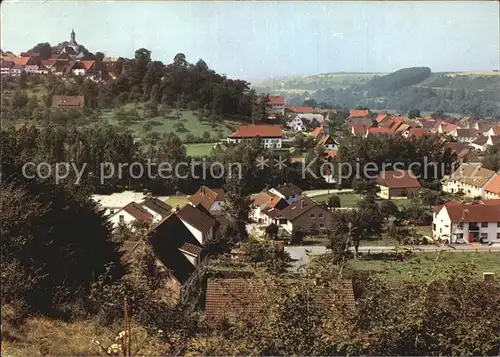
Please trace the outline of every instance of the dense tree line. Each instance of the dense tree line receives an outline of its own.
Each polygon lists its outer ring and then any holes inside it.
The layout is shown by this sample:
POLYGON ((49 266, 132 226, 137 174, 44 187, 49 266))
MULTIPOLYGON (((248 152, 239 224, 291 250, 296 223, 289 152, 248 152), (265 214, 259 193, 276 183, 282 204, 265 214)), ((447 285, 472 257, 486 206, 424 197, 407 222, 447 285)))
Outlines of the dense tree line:
POLYGON ((396 91, 402 88, 410 86, 418 83, 429 77, 431 74, 431 69, 427 67, 413 67, 411 68, 404 68, 384 76, 376 76, 368 83, 368 87, 372 87, 377 89, 389 91, 396 91))
MULTIPOLYGON (((48 120, 52 114, 49 110, 53 95, 85 95, 86 116, 96 109, 107 109, 121 106, 127 103, 145 102, 157 110, 160 104, 178 109, 203 109, 213 118, 228 117, 250 121, 252 117, 252 111, 256 110, 254 104, 258 98, 254 91, 250 91, 248 82, 236 79, 231 79, 214 71, 201 59, 194 64, 188 62, 184 54, 180 53, 175 56, 172 63, 168 64, 152 60, 151 51, 143 48, 136 51, 134 59, 125 59, 115 74, 116 78, 98 83, 76 76, 69 81, 53 75, 39 76, 23 74, 20 78, 8 78, 3 85, 2 113, 5 119, 20 120, 27 120, 31 119, 39 121, 48 120), (37 95, 36 91, 43 91, 44 94, 37 95), (28 95, 27 89, 31 89, 32 94, 28 95)), ((45 51, 45 46, 40 46, 36 49, 45 51)))

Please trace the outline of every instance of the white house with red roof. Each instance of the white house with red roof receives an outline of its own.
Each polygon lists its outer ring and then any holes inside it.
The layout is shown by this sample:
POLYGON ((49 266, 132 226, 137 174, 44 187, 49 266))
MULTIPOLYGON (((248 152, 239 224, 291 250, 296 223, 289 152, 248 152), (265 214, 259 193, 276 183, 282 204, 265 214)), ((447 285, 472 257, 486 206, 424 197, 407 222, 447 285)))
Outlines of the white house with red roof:
POLYGON ((485 200, 478 203, 464 204, 454 201, 435 207, 433 217, 433 236, 438 239, 447 241, 449 243, 466 243, 485 242, 500 243, 500 200, 485 200))
POLYGON ((285 105, 285 100, 283 96, 269 96, 267 105, 268 109, 268 114, 271 115, 275 115, 277 114, 284 115, 285 105))
POLYGON ((282 129, 280 125, 246 125, 244 126, 240 126, 237 131, 229 135, 227 139, 228 143, 239 143, 252 140, 253 138, 260 137, 263 142, 263 147, 271 149, 275 148, 278 149, 282 147, 283 133, 282 129))

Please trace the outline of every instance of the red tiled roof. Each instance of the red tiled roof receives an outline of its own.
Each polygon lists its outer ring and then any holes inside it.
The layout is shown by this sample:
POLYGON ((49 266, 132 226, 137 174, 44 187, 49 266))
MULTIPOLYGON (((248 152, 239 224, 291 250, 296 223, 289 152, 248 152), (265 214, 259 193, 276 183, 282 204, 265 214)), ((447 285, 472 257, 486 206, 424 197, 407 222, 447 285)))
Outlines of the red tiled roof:
POLYGON ((249 125, 245 126, 240 126, 238 130, 230 135, 230 137, 239 138, 248 138, 260 136, 261 137, 282 137, 283 133, 282 134, 282 129, 280 125, 249 125))
POLYGON ((500 175, 495 175, 495 177, 486 185, 485 190, 485 191, 490 192, 496 194, 500 194, 500 175))
POLYGON ((374 127, 372 128, 368 128, 368 134, 388 134, 392 133, 391 129, 386 127, 374 127))
POLYGON ((444 207, 447 211, 450 218, 453 223, 459 222, 463 220, 464 223, 477 222, 500 222, 500 204, 490 203, 492 204, 459 204, 453 203, 455 204, 446 204, 441 207, 442 210, 444 207))
POLYGON ((385 111, 381 111, 378 115, 377 114, 376 121, 379 123, 385 119, 388 115, 385 111))
POLYGON ((334 150, 329 150, 325 152, 328 158, 329 157, 337 157, 338 155, 338 151, 334 150))
POLYGON ((324 133, 324 129, 322 127, 318 127, 314 129, 311 133, 311 135, 315 138, 319 135, 323 133, 324 133))
POLYGON ((292 106, 287 109, 289 109, 294 112, 299 113, 312 113, 313 111, 313 107, 303 106, 292 106))
POLYGON ((145 209, 139 204, 135 202, 131 202, 124 207, 123 206, 123 210, 133 216, 135 219, 144 223, 151 223, 153 218, 153 216, 145 209))
MULTIPOLYGON (((264 278, 237 278, 213 279, 207 281, 205 308, 205 316, 207 320, 213 322, 232 316, 239 316, 243 315, 250 316, 261 314, 265 311, 265 294, 271 292, 275 282, 264 278)), ((352 282, 347 280, 333 282, 330 286, 324 286, 316 285, 311 287, 310 303, 319 309, 324 309, 326 314, 333 310, 330 309, 335 307, 339 311, 355 311, 356 304, 352 282)), ((288 279, 283 282, 294 285, 294 279, 288 279)))
POLYGON ((24 66, 29 62, 31 58, 29 57, 12 57, 11 60, 17 65, 24 66))
POLYGON ((283 104, 284 106, 285 101, 283 96, 269 96, 269 99, 268 104, 283 104))
POLYGON ((84 60, 80 61, 81 65, 82 63, 83 65, 86 70, 90 70, 95 63, 97 61, 93 60, 84 60))
POLYGON ((351 118, 358 117, 365 117, 369 116, 369 110, 361 110, 351 109, 350 112, 350 116, 351 118))
POLYGON ((378 184, 390 188, 413 188, 421 186, 419 182, 410 171, 396 170, 392 171, 381 171, 377 179, 378 184))
POLYGON ((410 131, 410 135, 418 137, 428 135, 430 132, 430 130, 426 128, 411 128, 410 131))
POLYGON ((224 201, 225 193, 223 189, 211 189, 203 185, 196 193, 188 197, 189 201, 196 206, 200 204, 207 210, 217 201, 224 201))

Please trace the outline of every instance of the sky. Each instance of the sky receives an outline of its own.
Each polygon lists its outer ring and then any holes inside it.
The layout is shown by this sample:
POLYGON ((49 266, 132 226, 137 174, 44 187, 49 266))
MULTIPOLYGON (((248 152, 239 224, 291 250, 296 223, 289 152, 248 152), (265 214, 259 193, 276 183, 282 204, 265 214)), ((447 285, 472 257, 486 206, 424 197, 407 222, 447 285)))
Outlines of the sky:
POLYGON ((1 6, 1 48, 18 54, 41 42, 49 42, 52 46, 69 39, 73 27, 76 33, 76 40, 92 52, 102 51, 108 56, 132 57, 136 49, 143 47, 151 50, 153 59, 170 62, 176 53, 182 52, 193 63, 202 58, 212 68, 231 77, 255 81, 290 75, 307 75, 331 72, 388 72, 410 66, 428 66, 434 71, 464 71, 500 69, 499 3, 495 1, 429 1, 351 2, 222 1, 200 2, 125 1, 3 0, 1 6))

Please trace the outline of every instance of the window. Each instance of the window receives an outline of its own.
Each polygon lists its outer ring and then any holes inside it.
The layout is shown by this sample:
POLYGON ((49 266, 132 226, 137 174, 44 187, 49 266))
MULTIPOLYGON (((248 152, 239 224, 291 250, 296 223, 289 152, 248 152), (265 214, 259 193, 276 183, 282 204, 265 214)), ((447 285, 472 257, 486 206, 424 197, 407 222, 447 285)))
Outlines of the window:
POLYGON ((500 233, 497 233, 496 235, 497 239, 500 239, 500 233))
POLYGON ((119 221, 120 223, 124 223, 124 215, 119 215, 119 221))
POLYGON ((497 222, 497 227, 500 227, 500 222, 497 222))
POLYGON ((488 238, 488 234, 486 233, 481 233, 480 236, 480 241, 486 241, 488 238))
POLYGON ((486 228, 488 227, 488 222, 481 222, 481 227, 486 228))
POLYGON ((324 229, 325 225, 322 223, 319 224, 320 229, 324 229))
POLYGON ((318 217, 320 218, 324 218, 324 214, 323 213, 319 213, 318 217))
POLYGON ((463 229, 463 223, 458 223, 457 226, 458 229, 463 229))
POLYGON ((311 219, 314 219, 315 218, 315 214, 313 213, 311 213, 310 216, 311 219))
POLYGON ((436 231, 436 224, 433 224, 433 231, 436 231))
POLYGON ((456 234, 458 240, 459 239, 463 239, 464 235, 463 233, 458 233, 460 234, 456 234))

